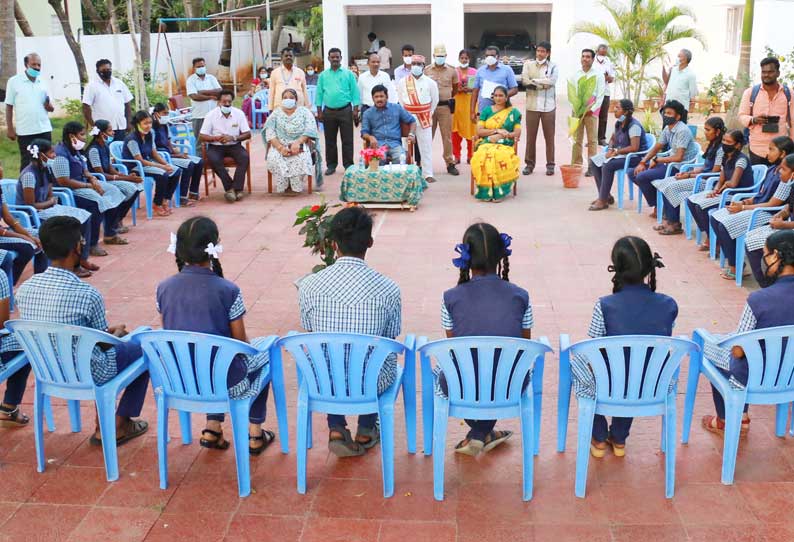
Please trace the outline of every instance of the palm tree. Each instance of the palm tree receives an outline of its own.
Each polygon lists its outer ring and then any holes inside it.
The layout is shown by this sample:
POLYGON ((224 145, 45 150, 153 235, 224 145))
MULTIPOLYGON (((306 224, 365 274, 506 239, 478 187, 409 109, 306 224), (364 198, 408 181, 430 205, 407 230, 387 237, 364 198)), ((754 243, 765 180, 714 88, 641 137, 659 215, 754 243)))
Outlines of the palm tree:
POLYGON ((704 39, 699 31, 689 25, 676 24, 677 19, 687 17, 695 21, 694 12, 685 6, 665 6, 663 0, 631 0, 629 5, 617 3, 613 0, 599 0, 599 4, 610 14, 613 20, 611 24, 602 24, 583 22, 574 25, 571 31, 571 36, 580 33, 588 33, 599 37, 610 47, 612 54, 616 56, 616 67, 624 96, 633 97, 635 103, 639 102, 643 87, 649 81, 645 74, 649 64, 665 55, 665 47, 678 40, 692 38, 705 45, 704 39))
POLYGON ((15 31, 14 0, 0 0, 0 40, 3 44, 2 64, 0 66, 0 99, 5 99, 5 92, 8 79, 14 75, 16 70, 16 49, 15 45, 16 41, 15 31))
POLYGON ((738 127, 738 119, 737 110, 743 93, 748 87, 750 83, 750 59, 752 44, 752 33, 754 14, 754 0, 745 0, 740 55, 735 83, 732 97, 730 101, 731 105, 727 117, 727 122, 728 126, 733 128, 738 127))

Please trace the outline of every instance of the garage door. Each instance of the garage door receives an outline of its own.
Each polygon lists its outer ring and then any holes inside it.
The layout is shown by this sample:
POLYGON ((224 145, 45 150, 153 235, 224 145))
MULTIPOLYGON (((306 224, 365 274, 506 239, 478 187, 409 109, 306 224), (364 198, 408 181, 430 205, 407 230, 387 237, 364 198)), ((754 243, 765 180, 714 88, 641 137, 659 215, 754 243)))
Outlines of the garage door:
POLYGON ((346 11, 347 15, 360 16, 395 15, 431 15, 431 8, 430 4, 396 4, 392 5, 386 4, 373 4, 371 5, 363 5, 347 6, 346 11))
POLYGON ((493 12, 506 13, 547 12, 551 13, 552 7, 551 3, 525 3, 521 4, 509 3, 464 3, 464 13, 489 13, 493 12))

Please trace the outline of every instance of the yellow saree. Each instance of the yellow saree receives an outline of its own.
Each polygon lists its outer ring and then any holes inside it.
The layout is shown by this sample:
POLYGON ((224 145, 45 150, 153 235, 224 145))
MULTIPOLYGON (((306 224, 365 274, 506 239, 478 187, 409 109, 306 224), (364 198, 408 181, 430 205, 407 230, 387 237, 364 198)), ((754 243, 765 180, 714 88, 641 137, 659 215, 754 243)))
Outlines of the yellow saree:
MULTIPOLYGON (((518 177, 520 161, 514 150, 514 141, 510 139, 502 139, 495 143, 489 142, 485 139, 481 139, 471 160, 471 167, 477 189, 475 195, 476 199, 491 200, 500 200, 510 194, 514 183, 518 177)), ((487 106, 482 113, 478 126, 488 129, 504 129, 511 132, 521 123, 521 113, 512 106, 495 113, 487 106)))

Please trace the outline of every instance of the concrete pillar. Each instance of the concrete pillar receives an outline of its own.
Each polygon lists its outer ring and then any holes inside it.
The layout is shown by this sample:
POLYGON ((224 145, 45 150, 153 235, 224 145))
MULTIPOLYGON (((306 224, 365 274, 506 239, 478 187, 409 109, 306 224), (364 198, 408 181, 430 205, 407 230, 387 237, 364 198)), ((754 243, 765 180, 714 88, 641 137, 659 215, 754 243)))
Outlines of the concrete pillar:
POLYGON ((327 50, 333 47, 341 48, 344 66, 346 67, 346 63, 345 59, 349 58, 348 43, 347 19, 345 9, 342 3, 338 0, 323 0, 323 60, 326 69, 330 68, 330 64, 327 59, 327 50))
POLYGON ((457 52, 464 47, 464 17, 463 0, 432 0, 431 5, 431 50, 424 52, 429 63, 432 55, 432 48, 437 44, 442 44, 446 46, 449 61, 456 64, 457 60, 457 52))

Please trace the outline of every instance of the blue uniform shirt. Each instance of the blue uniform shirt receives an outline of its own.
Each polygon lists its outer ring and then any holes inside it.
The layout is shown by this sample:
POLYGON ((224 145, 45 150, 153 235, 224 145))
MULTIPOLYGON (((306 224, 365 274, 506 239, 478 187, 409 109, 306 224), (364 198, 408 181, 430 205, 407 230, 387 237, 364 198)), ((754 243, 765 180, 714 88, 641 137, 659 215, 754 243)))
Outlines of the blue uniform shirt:
POLYGON ((386 107, 382 108, 375 107, 371 107, 366 110, 363 116, 362 123, 361 135, 371 135, 375 137, 380 144, 385 144, 389 149, 401 146, 401 123, 405 123, 410 124, 415 122, 414 117, 405 110, 401 105, 393 103, 387 102, 386 107))

